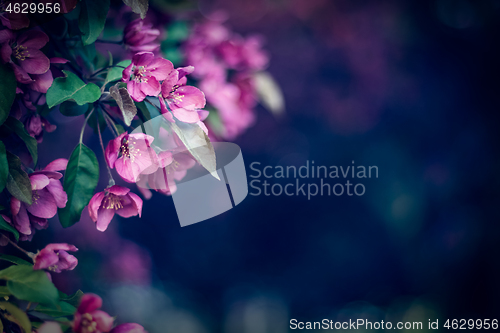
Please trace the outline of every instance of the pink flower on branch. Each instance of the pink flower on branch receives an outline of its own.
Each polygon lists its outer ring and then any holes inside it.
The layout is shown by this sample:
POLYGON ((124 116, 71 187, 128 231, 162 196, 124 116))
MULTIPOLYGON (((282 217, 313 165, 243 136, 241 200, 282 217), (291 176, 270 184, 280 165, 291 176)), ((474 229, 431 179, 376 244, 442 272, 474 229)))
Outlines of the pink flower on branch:
POLYGON ((58 159, 49 164, 45 169, 31 173, 29 177, 32 187, 32 205, 22 202, 13 196, 10 203, 12 215, 13 225, 21 234, 28 235, 32 235, 33 229, 43 229, 47 227, 47 219, 54 217, 57 212, 57 208, 65 208, 67 200, 67 195, 64 191, 61 182, 58 180, 63 176, 58 171, 66 168, 67 159, 58 159))
POLYGON ((91 199, 88 206, 89 214, 91 218, 96 224, 98 231, 105 231, 114 216, 115 213, 125 218, 138 215, 141 216, 143 203, 139 196, 131 192, 130 189, 116 185, 113 185, 102 192, 96 193, 91 199))
POLYGON ((109 142, 106 148, 105 153, 106 162, 110 168, 115 168, 120 176, 127 182, 132 183, 136 181, 141 174, 147 174, 155 172, 158 167, 158 164, 156 152, 150 147, 154 139, 152 136, 140 133, 134 134, 123 133, 109 142))
POLYGON ((78 262, 77 258, 70 254, 66 251, 78 251, 78 249, 73 245, 62 243, 56 243, 54 244, 50 244, 36 254, 34 258, 34 265, 33 269, 37 270, 46 269, 58 273, 62 272, 64 270, 73 270, 77 266, 78 262))
POLYGON ((197 111, 205 107, 206 102, 204 93, 196 87, 186 85, 187 80, 186 76, 194 71, 194 66, 189 66, 172 70, 162 84, 161 88, 162 96, 165 99, 160 98, 161 110, 168 120, 173 121, 165 102, 167 103, 174 116, 181 121, 188 123, 195 123, 201 120, 197 111))
POLYGON ((123 72, 122 80, 127 83, 127 89, 134 100, 138 102, 142 101, 147 96, 156 96, 160 93, 161 89, 159 81, 164 80, 173 69, 173 64, 168 60, 161 58, 155 58, 153 52, 139 52, 132 57, 132 62, 123 72))
POLYGON ((40 50, 49 40, 48 36, 43 32, 36 30, 27 31, 18 35, 7 29, 0 30, 0 54, 1 58, 4 63, 10 63, 14 71, 17 81, 24 84, 27 84, 33 81, 29 74, 44 74, 50 69, 50 61, 44 53, 40 50))
POLYGON ((82 296, 80 303, 74 316, 74 319, 72 327, 75 333, 105 333, 110 331, 113 325, 113 317, 101 310, 99 310, 102 306, 102 299, 97 295, 88 293, 82 296))

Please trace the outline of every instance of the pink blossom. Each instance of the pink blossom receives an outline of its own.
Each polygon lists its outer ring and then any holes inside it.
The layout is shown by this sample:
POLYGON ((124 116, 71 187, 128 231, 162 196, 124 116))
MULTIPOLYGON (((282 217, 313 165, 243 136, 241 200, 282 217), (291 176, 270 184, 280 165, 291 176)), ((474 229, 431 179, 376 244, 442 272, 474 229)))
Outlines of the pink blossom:
POLYGON ((156 152, 150 147, 154 139, 152 136, 140 133, 134 134, 123 133, 108 143, 105 152, 106 161, 110 168, 115 168, 120 176, 127 182, 132 183, 136 181, 140 174, 148 174, 156 171, 158 165, 156 152))
POLYGON ((143 203, 141 198, 130 191, 130 189, 116 185, 114 185, 101 192, 96 193, 91 199, 88 206, 89 214, 91 218, 96 224, 98 231, 105 231, 114 216, 115 213, 126 218, 137 215, 141 216, 143 203))
POLYGON ((68 160, 62 159, 54 161, 44 169, 29 174, 29 178, 32 186, 32 205, 22 202, 13 196, 10 203, 12 215, 13 225, 21 234, 28 235, 32 235, 33 229, 43 229, 47 227, 47 219, 54 217, 57 212, 57 208, 65 208, 67 200, 67 195, 64 191, 61 183, 59 180, 62 176, 62 174, 54 170, 60 167, 64 167, 68 160))
POLYGON ((13 69, 18 82, 26 84, 33 81, 29 74, 45 74, 49 69, 50 65, 50 61, 44 53, 39 50, 50 40, 44 32, 36 30, 30 30, 17 35, 8 29, 0 30, 0 54, 1 58, 4 63, 10 63, 13 69))
POLYGON ((48 120, 36 113, 33 113, 26 118, 25 122, 25 126, 28 134, 36 139, 39 144, 43 141, 43 134, 44 130, 50 133, 54 131, 58 126, 51 124, 48 120))
POLYGON ((127 83, 127 88, 132 98, 136 101, 140 102, 147 96, 156 96, 160 93, 161 89, 159 81, 164 80, 173 69, 173 64, 168 60, 161 58, 155 58, 153 52, 139 52, 132 57, 132 62, 128 67, 124 69, 122 80, 127 83))
POLYGON ((127 324, 122 324, 115 327, 110 333, 147 333, 144 328, 140 325, 135 323, 125 323, 127 324))
POLYGON ((180 148, 172 151, 163 151, 158 154, 159 166, 158 170, 154 173, 143 177, 138 181, 138 186, 144 188, 148 187, 166 195, 170 195, 176 192, 177 188, 175 181, 180 181, 185 177, 187 170, 193 167, 196 163, 195 161, 188 152, 184 150, 186 148, 180 148))
POLYGON ((200 83, 200 87, 206 94, 208 102, 212 105, 219 111, 219 115, 224 126, 224 133, 222 133, 223 138, 231 139, 239 135, 247 128, 253 124, 255 117, 251 108, 245 107, 243 108, 244 105, 240 103, 242 92, 236 84, 210 79, 205 79, 200 83))
POLYGON ((67 251, 77 251, 78 249, 73 245, 62 243, 56 243, 54 244, 50 244, 36 254, 34 258, 34 264, 33 269, 37 270, 44 269, 58 273, 62 272, 64 270, 72 270, 78 265, 78 260, 73 255, 69 255, 67 251))
MULTIPOLYGON (((187 80, 186 75, 191 73, 195 70, 193 66, 189 66, 172 70, 162 84, 161 89, 164 100, 160 97, 161 110, 163 114, 168 114, 168 110, 165 104, 165 100, 174 116, 181 121, 189 123, 195 123, 201 120, 197 111, 205 106, 206 103, 205 96, 202 91, 195 87, 186 85, 187 80)), ((169 116, 167 116, 167 119, 171 120, 169 116)))
POLYGON ((154 41, 158 38, 160 34, 160 30, 152 28, 152 24, 145 23, 142 19, 139 18, 129 23, 126 27, 124 31, 124 42, 127 47, 134 53, 139 52, 156 52, 160 48, 160 44, 154 41))
POLYGON ((102 306, 102 299, 97 295, 88 293, 83 295, 74 317, 73 323, 72 327, 75 333, 106 333, 110 331, 113 325, 113 317, 101 310, 99 310, 102 306))

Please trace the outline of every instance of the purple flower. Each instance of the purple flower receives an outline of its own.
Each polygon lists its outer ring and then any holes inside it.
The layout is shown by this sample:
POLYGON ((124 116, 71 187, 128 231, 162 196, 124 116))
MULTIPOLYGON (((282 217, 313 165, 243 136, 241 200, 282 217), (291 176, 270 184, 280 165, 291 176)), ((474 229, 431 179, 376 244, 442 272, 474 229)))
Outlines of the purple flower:
POLYGON ((67 200, 67 195, 64 191, 61 183, 59 180, 63 175, 55 170, 65 166, 68 160, 62 159, 58 159, 49 164, 45 169, 31 173, 29 177, 32 187, 32 204, 30 205, 23 202, 14 197, 11 198, 11 203, 12 221, 14 226, 21 234, 28 235, 32 235, 33 229, 43 229, 47 227, 47 219, 54 217, 57 212, 57 208, 65 208, 67 200))
POLYGON ((125 323, 127 324, 122 324, 115 327, 110 333, 147 333, 141 325, 134 323, 125 323))
POLYGON ((132 62, 128 67, 124 69, 122 80, 127 83, 127 88, 132 98, 133 99, 138 102, 142 101, 147 96, 156 96, 160 93, 161 89, 159 81, 164 80, 173 69, 173 64, 168 60, 161 58, 155 58, 153 52, 139 52, 132 57, 132 62))
POLYGON ((88 206, 89 214, 91 218, 96 224, 98 231, 105 231, 114 216, 115 213, 125 218, 138 215, 141 216, 143 203, 141 198, 130 191, 130 189, 116 185, 114 185, 101 192, 96 193, 91 199, 88 206))
POLYGON ((78 260, 74 256, 69 254, 65 251, 79 251, 74 245, 63 243, 56 243, 54 244, 50 244, 36 254, 34 258, 34 264, 33 269, 37 270, 46 269, 58 273, 62 272, 64 270, 72 270, 78 265, 78 260))
POLYGON ((186 76, 194 71, 194 66, 190 66, 172 70, 162 84, 161 89, 164 100, 160 97, 161 110, 168 120, 172 120, 166 105, 165 100, 174 116, 181 121, 188 123, 195 123, 201 120, 197 110, 204 108, 206 103, 205 96, 202 91, 195 87, 186 85, 187 80, 186 76))
POLYGON ((72 327, 75 333, 105 333, 110 331, 113 325, 114 319, 110 315, 103 311, 99 310, 102 306, 102 299, 97 295, 88 293, 82 296, 80 303, 75 314, 72 327))
POLYGON ((106 148, 105 153, 106 162, 110 168, 115 168, 120 176, 127 182, 132 183, 136 181, 141 173, 148 174, 156 171, 158 165, 156 152, 151 147, 154 137, 142 133, 132 134, 124 133, 109 142, 106 148))
POLYGON ((1 58, 4 63, 10 63, 14 71, 17 81, 21 83, 27 84, 33 81, 29 74, 44 74, 50 69, 50 61, 44 53, 39 50, 49 41, 48 36, 43 32, 36 30, 30 30, 17 35, 8 29, 0 30, 0 54, 1 58))
POLYGON ((26 118, 25 122, 25 126, 28 134, 36 139, 39 144, 43 141, 43 130, 49 132, 53 132, 58 126, 51 124, 48 120, 36 113, 34 113, 26 118))
POLYGON ((160 44, 154 41, 158 38, 160 34, 160 30, 152 28, 152 24, 145 23, 142 19, 136 19, 127 25, 124 31, 124 42, 127 47, 134 53, 139 52, 156 52, 160 48, 160 44))

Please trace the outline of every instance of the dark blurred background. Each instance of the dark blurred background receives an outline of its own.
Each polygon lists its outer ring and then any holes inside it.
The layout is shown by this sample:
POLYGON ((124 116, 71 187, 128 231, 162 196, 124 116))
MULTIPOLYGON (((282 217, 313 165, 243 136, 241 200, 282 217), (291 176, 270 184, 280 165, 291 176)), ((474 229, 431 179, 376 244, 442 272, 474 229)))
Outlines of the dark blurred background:
MULTIPOLYGON (((87 216, 74 228, 56 231, 58 241, 74 242, 80 249, 80 265, 72 272, 54 279, 70 292, 76 287, 104 295, 106 309, 120 320, 140 322, 152 332, 203 332, 276 333, 288 331, 290 318, 306 321, 328 319, 421 320, 426 328, 428 319, 499 319, 499 183, 499 83, 500 1, 445 0, 391 1, 303 0, 286 1, 252 0, 203 1, 197 6, 203 15, 224 9, 230 19, 225 24, 245 36, 254 32, 264 36, 271 59, 269 70, 281 86, 287 104, 285 117, 277 118, 260 107, 256 124, 235 141, 241 148, 247 169, 254 160, 264 165, 298 165, 314 160, 317 165, 377 165, 380 177, 363 181, 367 190, 365 196, 318 196, 309 201, 303 196, 248 196, 239 206, 219 216, 197 224, 180 228, 171 197, 156 195, 144 205, 143 219, 114 219, 110 233, 100 234, 87 216)), ((39 149, 50 151, 51 135, 39 149)))

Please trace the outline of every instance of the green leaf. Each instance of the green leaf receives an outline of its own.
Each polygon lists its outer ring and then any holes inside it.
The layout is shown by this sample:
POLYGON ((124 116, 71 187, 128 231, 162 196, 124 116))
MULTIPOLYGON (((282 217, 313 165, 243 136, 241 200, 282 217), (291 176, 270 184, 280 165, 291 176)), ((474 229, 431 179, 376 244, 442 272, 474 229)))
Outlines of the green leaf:
POLYGON ((76 307, 66 302, 63 301, 58 303, 58 308, 48 307, 42 305, 38 305, 34 310, 35 311, 49 315, 53 317, 61 317, 72 316, 76 311, 76 307))
POLYGON ((24 265, 33 266, 33 264, 20 258, 10 255, 4 254, 0 254, 0 260, 8 261, 9 262, 19 265, 24 265))
POLYGON ((122 74, 123 70, 131 64, 131 60, 123 60, 110 69, 109 70, 107 74, 106 81, 107 82, 111 82, 122 79, 122 74))
POLYGON ((124 3, 131 8, 133 12, 140 15, 141 19, 145 19, 148 9, 149 5, 148 0, 123 0, 124 3))
POLYGON ((256 88, 257 93, 263 106, 276 116, 280 115, 284 112, 285 108, 285 104, 283 94, 279 86, 271 75, 267 72, 259 72, 254 74, 254 80, 256 88))
POLYGON ((6 296, 8 297, 9 296, 13 294, 8 290, 9 289, 5 286, 0 286, 0 297, 2 297, 2 298, 6 296))
POLYGON ((152 119, 150 112, 147 106, 146 102, 142 101, 143 102, 137 102, 135 103, 137 107, 140 112, 140 117, 143 122, 144 122, 148 121, 152 119))
POLYGON ((16 95, 16 91, 17 83, 15 76, 9 65, 0 63, 0 77, 2 78, 0 81, 0 126, 6 120, 9 115, 10 111, 16 95))
POLYGON ((81 290, 78 290, 78 291, 71 295, 65 297, 61 297, 61 301, 62 300, 76 307, 79 305, 81 298, 84 294, 81 290))
POLYGON ((74 102, 66 101, 67 102, 63 102, 60 106, 59 109, 61 113, 62 114, 66 116, 78 116, 83 114, 88 111, 89 107, 88 103, 84 105, 79 105, 74 102))
POLYGON ((1 309, 7 312, 3 314, 4 318, 16 324, 21 329, 22 333, 32 333, 32 328, 31 323, 26 313, 18 308, 14 304, 7 302, 0 302, 0 309, 1 309))
POLYGON ((46 305, 56 305, 58 300, 58 292, 55 286, 48 278, 45 272, 41 270, 33 270, 32 266, 24 265, 14 265, 0 271, 0 279, 7 280, 7 286, 13 296, 19 299, 46 305))
POLYGON ((79 26, 80 30, 83 34, 82 39, 84 45, 88 45, 94 43, 97 39, 102 31, 105 25, 106 19, 110 5, 110 0, 82 0, 81 3, 81 8, 79 18, 79 26))
POLYGON ((137 113, 137 109, 135 104, 126 88, 118 88, 119 83, 109 89, 110 94, 117 104, 122 114, 124 122, 127 126, 130 126, 133 119, 137 113))
POLYGON ((99 167, 97 159, 93 151, 88 148, 84 144, 80 143, 76 147, 70 157, 65 173, 63 186, 68 197, 67 206, 59 210, 59 219, 63 227, 68 227, 79 221, 82 212, 85 206, 87 206, 93 194, 98 182, 99 176, 99 167))
POLYGON ((92 83, 85 84, 80 78, 71 72, 62 70, 66 77, 61 77, 54 79, 52 86, 48 90, 46 96, 47 104, 50 108, 63 102, 69 100, 75 101, 78 105, 82 105, 95 102, 101 96, 101 92, 98 86, 92 83))
POLYGON ((21 167, 21 162, 19 158, 15 155, 7 151, 7 157, 9 168, 9 173, 6 185, 6 187, 11 194, 19 200, 31 205, 32 203, 32 190, 31 183, 27 174, 21 167))
POLYGON ((5 146, 1 140, 0 142, 0 192, 2 192, 6 185, 9 173, 9 170, 5 146))
POLYGON ((20 121, 13 117, 8 117, 3 126, 7 127, 11 131, 17 134, 19 138, 20 138, 25 142, 26 146, 32 157, 33 162, 36 166, 37 162, 37 143, 36 139, 29 135, 26 130, 24 126, 20 121))
POLYGON ((17 230, 10 224, 5 221, 1 215, 0 218, 0 229, 7 231, 13 234, 15 238, 16 241, 20 240, 19 239, 19 234, 17 230))
POLYGON ((42 104, 44 105, 37 105, 36 108, 37 108, 37 112, 40 116, 44 117, 48 116, 53 109, 48 107, 47 104, 42 104))
POLYGON ((194 123, 193 124, 176 121, 175 123, 169 123, 172 129, 183 143, 194 158, 219 181, 220 179, 216 171, 216 159, 215 152, 209 138, 203 130, 198 124, 194 123))

